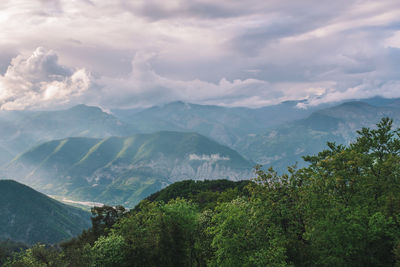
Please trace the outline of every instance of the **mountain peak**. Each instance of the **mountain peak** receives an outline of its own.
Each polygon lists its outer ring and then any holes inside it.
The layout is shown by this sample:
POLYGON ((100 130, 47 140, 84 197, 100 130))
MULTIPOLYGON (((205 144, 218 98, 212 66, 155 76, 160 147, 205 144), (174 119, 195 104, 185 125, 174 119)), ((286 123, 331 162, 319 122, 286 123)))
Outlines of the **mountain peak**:
POLYGON ((350 102, 345 102, 341 104, 338 106, 336 107, 371 107, 373 106, 369 104, 361 101, 348 101, 350 102))
POLYGON ((103 112, 100 107, 95 106, 91 106, 83 104, 80 104, 76 105, 68 109, 70 111, 99 111, 103 112))
POLYGON ((171 102, 165 105, 165 106, 178 107, 189 107, 193 104, 187 102, 181 101, 173 101, 175 102, 171 102))

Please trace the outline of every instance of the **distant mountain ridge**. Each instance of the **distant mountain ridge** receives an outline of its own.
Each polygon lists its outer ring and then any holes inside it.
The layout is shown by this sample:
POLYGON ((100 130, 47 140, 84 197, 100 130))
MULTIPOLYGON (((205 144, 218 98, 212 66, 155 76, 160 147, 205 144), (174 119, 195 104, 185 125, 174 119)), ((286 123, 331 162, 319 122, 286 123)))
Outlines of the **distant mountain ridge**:
POLYGON ((138 133, 150 133, 160 131, 173 131, 196 132, 211 138, 222 144, 236 148, 236 144, 242 141, 249 135, 259 134, 270 128, 287 122, 306 117, 321 106, 304 109, 298 109, 296 105, 304 101, 288 101, 275 105, 258 108, 233 108, 218 106, 191 104, 178 101, 145 109, 139 108, 124 110, 111 110, 111 113, 105 112, 100 108, 81 104, 64 110, 42 111, 0 111, 0 166, 8 162, 17 155, 36 145, 48 141, 70 137, 83 137, 102 138, 112 136, 127 136, 138 133))
POLYGON ((5 164, 18 154, 26 151, 26 149, 47 141, 71 137, 83 137, 102 138, 112 136, 127 136, 138 133, 148 133, 160 131, 174 131, 197 132, 226 145, 232 146, 248 134, 260 133, 270 126, 295 119, 306 117, 310 110, 297 110, 295 101, 288 101, 277 105, 255 109, 245 108, 229 108, 218 106, 199 105, 181 102, 173 102, 160 106, 156 106, 146 109, 113 110, 112 114, 105 112, 98 107, 88 106, 82 104, 64 110, 44 111, 0 111, 0 165, 5 164))
POLYGON ((389 117, 394 119, 394 127, 400 127, 400 101, 395 99, 387 100, 378 98, 369 100, 368 103, 361 101, 356 101, 346 102, 339 105, 316 111, 311 114, 306 118, 290 122, 269 130, 264 133, 248 138, 236 147, 240 153, 258 163, 273 167, 280 170, 284 170, 286 166, 291 165, 297 162, 303 167, 302 156, 314 154, 325 148, 328 141, 344 144, 347 144, 356 138, 356 131, 364 127, 374 128, 382 117, 389 117), (371 105, 376 102, 378 106, 371 105))
POLYGON ((238 180, 251 178, 253 163, 245 159, 235 151, 229 148, 196 133, 164 132, 160 132, 152 134, 138 134, 128 137, 111 137, 103 139, 77 137, 51 141, 40 145, 19 156, 5 168, 4 173, 6 177, 17 179, 42 191, 49 194, 67 196, 80 200, 132 206, 146 196, 173 182, 188 179, 223 179, 238 180))
POLYGON ((23 242, 29 244, 33 244, 37 242, 46 243, 54 243, 69 239, 79 234, 85 229, 90 228, 90 213, 84 211, 61 203, 42 194, 25 185, 16 182, 11 180, 0 180, 0 239, 10 239, 23 242))
POLYGON ((312 107, 308 109, 298 109, 296 106, 300 101, 287 101, 277 105, 268 106, 260 108, 228 107, 193 104, 180 101, 175 101, 164 105, 151 107, 143 110, 116 110, 112 113, 118 115, 121 120, 131 124, 134 128, 140 132, 151 132, 163 130, 172 131, 176 131, 197 132, 213 139, 222 144, 234 147, 237 142, 249 135, 260 133, 271 127, 300 118, 304 118, 316 108, 312 107))

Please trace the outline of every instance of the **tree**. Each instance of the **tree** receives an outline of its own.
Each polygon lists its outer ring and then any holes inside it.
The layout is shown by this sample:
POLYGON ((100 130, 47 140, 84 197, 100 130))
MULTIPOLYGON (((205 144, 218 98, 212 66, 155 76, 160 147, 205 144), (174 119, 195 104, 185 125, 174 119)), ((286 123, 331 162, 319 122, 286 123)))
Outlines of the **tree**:
POLYGON ((126 247, 124 239, 121 235, 111 234, 106 237, 102 236, 96 241, 91 249, 91 256, 93 260, 92 265, 98 267, 121 267, 126 266, 126 247))
POLYGON ((194 244, 195 240, 194 236, 197 228, 197 207, 189 202, 181 199, 173 200, 166 204, 162 203, 158 203, 142 202, 140 208, 135 212, 121 219, 114 227, 115 233, 124 237, 127 245, 127 255, 130 266, 192 266, 195 259, 194 244))
POLYGON ((91 219, 92 221, 92 229, 93 233, 96 238, 102 235, 111 229, 111 228, 126 212, 125 208, 122 206, 111 207, 111 206, 104 205, 101 207, 94 207, 91 209, 92 215, 91 219))
POLYGON ((317 156, 305 157, 305 160, 310 161, 310 166, 300 171, 303 178, 302 203, 306 208, 304 213, 307 223, 307 230, 303 237, 310 242, 313 256, 313 264, 318 265, 355 266, 353 265, 363 266, 367 265, 382 266, 392 265, 395 260, 393 249, 399 238, 400 170, 400 151, 399 130, 392 130, 392 120, 384 118, 377 125, 377 129, 369 129, 365 128, 358 132, 359 136, 356 141, 348 146, 329 144, 329 149, 321 152, 317 156))
POLYGON ((49 267, 62 267, 67 265, 62 259, 62 255, 55 248, 47 247, 42 244, 36 244, 31 248, 16 254, 3 265, 6 267, 49 267))

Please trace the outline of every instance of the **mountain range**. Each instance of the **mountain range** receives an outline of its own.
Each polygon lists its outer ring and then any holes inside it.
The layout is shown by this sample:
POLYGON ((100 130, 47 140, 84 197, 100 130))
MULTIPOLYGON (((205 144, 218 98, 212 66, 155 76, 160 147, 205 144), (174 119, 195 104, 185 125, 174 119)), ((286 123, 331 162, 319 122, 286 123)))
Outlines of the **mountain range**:
POLYGON ((235 143, 249 135, 261 133, 267 128, 284 122, 306 117, 314 109, 296 109, 297 101, 289 101, 281 104, 257 109, 243 108, 232 108, 215 106, 199 105, 181 102, 174 102, 161 106, 157 106, 145 109, 114 110, 108 113, 97 107, 88 106, 81 104, 65 110, 43 111, 0 111, 0 165, 6 164, 16 156, 34 146, 48 141, 70 137, 80 137, 103 138, 113 136, 127 136, 138 133, 150 133, 160 131, 173 131, 196 132, 213 139, 222 144, 234 147, 235 143))
POLYGON ((305 166, 301 156, 313 154, 325 148, 327 140, 347 144, 356 137, 355 132, 363 127, 373 127, 384 115, 393 118, 396 126, 400 117, 400 99, 371 98, 360 101, 352 101, 335 105, 329 104, 305 108, 298 108, 302 101, 288 101, 278 105, 254 109, 211 106, 177 102, 145 109, 113 110, 106 112, 99 108, 79 105, 66 110, 50 111, 0 111, 0 162, 3 166, 0 173, 5 178, 18 180, 42 192, 81 201, 95 201, 112 205, 121 204, 131 207, 143 198, 173 182, 188 179, 216 179, 227 178, 231 180, 247 179, 252 177, 252 167, 257 163, 273 167, 282 173, 287 166, 298 162, 298 166, 305 166))

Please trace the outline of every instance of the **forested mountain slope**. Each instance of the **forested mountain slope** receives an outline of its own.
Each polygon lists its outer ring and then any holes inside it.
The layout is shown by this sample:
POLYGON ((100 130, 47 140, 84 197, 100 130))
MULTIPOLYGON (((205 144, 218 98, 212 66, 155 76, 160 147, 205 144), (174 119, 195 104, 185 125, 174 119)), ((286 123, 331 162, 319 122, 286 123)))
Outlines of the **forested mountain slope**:
POLYGON ((39 242, 44 243, 54 243, 71 238, 79 234, 90 226, 90 214, 80 209, 68 206, 46 196, 25 185, 16 182, 11 180, 0 180, 0 240, 9 239, 26 243, 31 244, 39 242))

